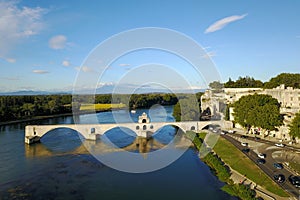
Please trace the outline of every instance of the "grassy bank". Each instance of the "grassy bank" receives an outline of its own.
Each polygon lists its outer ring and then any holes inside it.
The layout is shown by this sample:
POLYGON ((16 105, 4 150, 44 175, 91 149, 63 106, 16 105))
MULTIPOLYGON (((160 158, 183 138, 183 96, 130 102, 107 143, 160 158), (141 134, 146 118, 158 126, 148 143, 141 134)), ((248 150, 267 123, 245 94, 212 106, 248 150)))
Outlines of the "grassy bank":
POLYGON ((284 197, 288 197, 289 195, 280 187, 275 183, 274 183, 272 179, 263 172, 262 172, 260 168, 256 165, 247 157, 233 145, 228 141, 224 138, 220 137, 217 143, 214 147, 214 150, 219 157, 227 164, 233 169, 242 174, 257 184, 263 187, 267 190, 277 195, 284 197))
POLYGON ((115 109, 119 109, 124 108, 127 106, 124 104, 82 104, 80 108, 80 111, 88 111, 95 110, 96 112, 99 111, 105 111, 115 109))
POLYGON ((289 166, 299 174, 300 174, 300 163, 299 163, 295 161, 291 161, 293 162, 289 162, 289 166))
MULTIPOLYGON (((255 199, 255 191, 248 186, 241 184, 234 184, 230 178, 231 172, 230 168, 235 170, 250 179, 254 182, 264 187, 269 191, 280 196, 285 197, 290 196, 282 189, 276 184, 265 174, 247 157, 242 153, 233 145, 229 142, 223 138, 220 138, 214 147, 215 154, 211 152, 206 155, 202 160, 209 166, 214 173, 219 179, 227 184, 221 189, 233 196, 237 196, 242 199, 255 199), (226 165, 231 166, 228 168, 226 165)), ((206 133, 199 133, 187 132, 188 138, 193 139, 194 146, 199 150, 201 146, 206 135, 206 133)))

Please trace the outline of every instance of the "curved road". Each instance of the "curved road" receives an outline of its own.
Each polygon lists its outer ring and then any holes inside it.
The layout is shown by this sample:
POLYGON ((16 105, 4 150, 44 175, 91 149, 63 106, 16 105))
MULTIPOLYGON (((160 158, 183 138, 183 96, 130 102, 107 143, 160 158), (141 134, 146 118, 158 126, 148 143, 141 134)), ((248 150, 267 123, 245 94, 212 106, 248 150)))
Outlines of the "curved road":
MULTIPOLYGON (((238 141, 240 137, 240 135, 239 134, 235 134, 231 135, 225 134, 227 135, 221 135, 229 141, 240 150, 241 150, 245 148, 249 148, 250 149, 249 153, 245 153, 245 155, 249 158, 266 174, 273 180, 274 180, 273 176, 276 174, 283 174, 286 178, 285 183, 281 183, 275 182, 279 185, 285 190, 291 194, 296 197, 299 197, 299 189, 294 186, 289 182, 288 177, 293 174, 285 168, 281 169, 276 169, 273 165, 276 161, 277 160, 273 159, 272 154, 275 151, 279 151, 280 147, 270 149, 265 152, 261 152, 265 154, 266 154, 266 159, 265 157, 266 163, 264 164, 258 164, 257 161, 258 157, 256 152, 254 152, 252 148, 241 146, 241 141, 247 142, 246 140, 251 140, 257 142, 266 144, 270 146, 274 146, 274 143, 268 141, 262 140, 257 141, 253 138, 249 137, 245 139, 244 138, 240 141, 238 141), (232 137, 237 137, 235 138, 232 137)), ((282 147, 285 148, 287 147, 282 147)))

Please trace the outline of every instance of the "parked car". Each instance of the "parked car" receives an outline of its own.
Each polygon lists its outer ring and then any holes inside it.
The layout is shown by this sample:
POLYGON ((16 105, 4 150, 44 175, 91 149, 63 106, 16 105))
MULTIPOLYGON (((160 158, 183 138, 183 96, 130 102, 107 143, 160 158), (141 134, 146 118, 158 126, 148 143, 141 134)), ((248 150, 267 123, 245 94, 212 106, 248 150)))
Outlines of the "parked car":
POLYGON ((241 142, 241 145, 244 146, 248 146, 248 143, 244 142, 241 142))
POLYGON ((223 130, 220 132, 222 135, 225 135, 227 132, 223 130))
POLYGON ((233 130, 228 130, 228 133, 232 133, 232 134, 236 132, 233 130))
POLYGON ((259 152, 258 157, 263 159, 267 156, 264 154, 260 153, 259 152))
POLYGON ((283 169, 283 165, 280 163, 274 163, 273 166, 277 169, 283 169))
POLYGON ((249 153, 250 149, 249 148, 245 148, 241 150, 243 153, 249 153))
POLYGON ((280 147, 284 147, 284 144, 280 143, 275 143, 275 146, 280 147))
POLYGON ((260 159, 257 160, 257 163, 260 164, 265 164, 266 163, 265 159, 260 158, 260 159))
POLYGON ((295 176, 291 175, 290 177, 289 175, 289 180, 291 184, 298 188, 300 188, 300 176, 295 176))
POLYGON ((279 175, 274 175, 274 180, 280 183, 283 183, 285 180, 285 176, 282 174, 277 174, 279 175))
POLYGON ((248 138, 248 136, 242 135, 241 134, 241 138, 248 138))
POLYGON ((256 141, 260 140, 260 138, 255 136, 254 138, 256 141))

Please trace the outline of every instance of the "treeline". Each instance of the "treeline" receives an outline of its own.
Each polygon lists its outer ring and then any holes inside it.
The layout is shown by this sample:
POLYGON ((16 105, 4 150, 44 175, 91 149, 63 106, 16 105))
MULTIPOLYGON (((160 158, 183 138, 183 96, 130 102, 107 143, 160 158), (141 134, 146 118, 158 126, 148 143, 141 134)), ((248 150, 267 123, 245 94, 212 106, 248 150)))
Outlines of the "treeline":
POLYGON ((175 105, 173 109, 173 115, 176 121, 196 121, 200 120, 201 114, 202 113, 201 108, 201 96, 204 94, 200 92, 199 93, 193 94, 187 94, 180 96, 178 101, 175 105))
POLYGON ((101 103, 105 104, 116 103, 118 104, 121 103, 125 104, 128 108, 132 109, 145 108, 149 108, 153 105, 157 104, 164 105, 173 105, 177 103, 178 99, 176 95, 174 94, 162 94, 157 93, 153 94, 110 94, 88 95, 78 95, 74 96, 74 102, 78 102, 80 104, 84 104, 101 103))
POLYGON ((240 77, 235 81, 233 81, 230 77, 228 81, 223 84, 222 83, 214 82, 215 83, 209 85, 213 89, 219 89, 224 87, 227 88, 262 88, 271 89, 283 84, 287 87, 300 88, 300 74, 284 73, 282 73, 272 78, 269 81, 265 82, 259 81, 261 80, 256 80, 252 77, 247 76, 245 77, 240 77))
MULTIPOLYGON (((256 194, 255 190, 252 190, 249 185, 244 185, 243 183, 237 184, 235 184, 231 178, 231 170, 222 160, 218 155, 212 152, 210 152, 202 158, 202 161, 205 162, 219 179, 220 180, 225 183, 227 183, 221 189, 232 196, 238 197, 240 199, 251 200, 255 200, 260 198, 256 198, 256 194)), ((202 145, 205 137, 206 137, 206 133, 195 133, 191 131, 186 132, 186 137, 190 139, 193 143, 197 149, 199 152, 200 150, 202 145)))
POLYGON ((30 119, 36 116, 42 116, 62 114, 68 113, 72 113, 72 106, 74 111, 79 111, 82 104, 95 104, 102 103, 100 104, 122 103, 126 104, 127 107, 131 109, 144 108, 150 108, 153 104, 168 105, 173 105, 177 103, 177 96, 173 94, 135 94, 131 95, 119 94, 114 95, 110 94, 98 94, 96 95, 35 95, 13 96, 0 96, 0 122, 4 122, 17 120, 30 119))
POLYGON ((71 103, 72 99, 72 95, 40 95, 38 96, 0 96, 0 122, 10 121, 13 120, 28 119, 34 116, 41 116, 68 113, 72 111, 71 103))

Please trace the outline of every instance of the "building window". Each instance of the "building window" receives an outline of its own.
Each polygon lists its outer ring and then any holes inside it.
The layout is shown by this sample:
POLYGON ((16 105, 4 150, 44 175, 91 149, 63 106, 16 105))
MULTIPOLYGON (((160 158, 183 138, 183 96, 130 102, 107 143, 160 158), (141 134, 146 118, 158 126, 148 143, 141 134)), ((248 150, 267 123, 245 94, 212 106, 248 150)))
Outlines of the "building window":
POLYGON ((291 101, 293 101, 293 97, 291 97, 291 101))
POLYGON ((136 126, 136 130, 139 130, 139 126, 136 126))
POLYGON ((145 124, 143 127, 143 130, 146 130, 147 128, 145 124))
POLYGON ((95 128, 91 128, 91 134, 95 133, 95 128))

